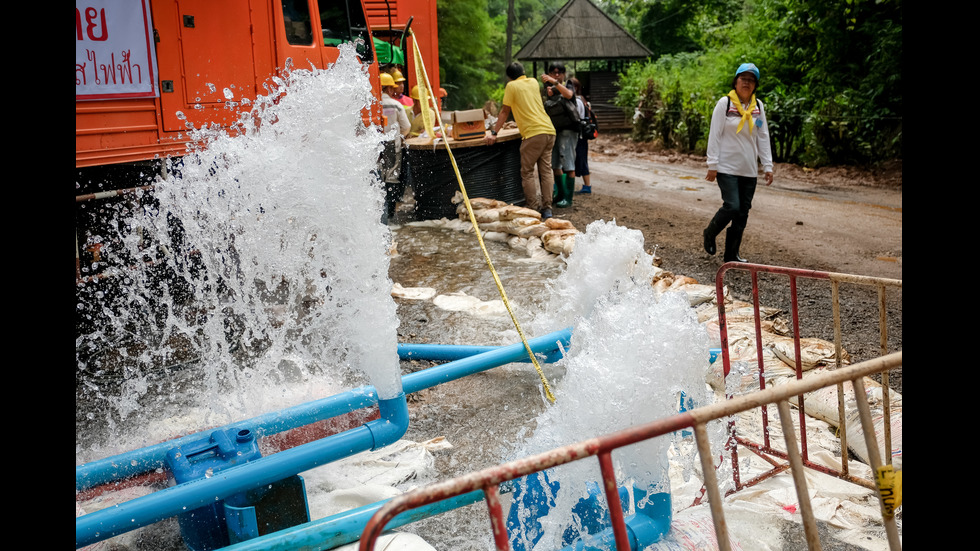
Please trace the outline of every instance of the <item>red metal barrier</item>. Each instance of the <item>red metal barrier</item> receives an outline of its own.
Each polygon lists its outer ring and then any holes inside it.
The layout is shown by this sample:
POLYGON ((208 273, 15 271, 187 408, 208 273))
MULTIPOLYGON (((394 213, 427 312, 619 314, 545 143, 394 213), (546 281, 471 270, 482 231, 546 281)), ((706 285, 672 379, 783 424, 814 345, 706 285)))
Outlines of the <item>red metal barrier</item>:
MULTIPOLYGON (((885 306, 885 287, 903 287, 900 280, 744 263, 730 262, 721 266, 716 276, 716 289, 719 317, 719 327, 725 380, 731 371, 731 366, 724 296, 724 278, 727 272, 736 270, 749 272, 751 276, 751 287, 760 391, 766 388, 759 296, 758 273, 784 275, 789 278, 792 330, 794 344, 796 379, 802 379, 802 366, 797 288, 797 279, 802 278, 828 281, 831 285, 836 357, 837 367, 842 365, 842 354, 839 289, 841 282, 878 287, 878 297, 881 356, 887 354, 887 312, 885 306)), ((761 409, 764 440, 760 443, 738 436, 734 419, 729 424, 733 441, 758 455, 774 466, 771 470, 743 483, 740 478, 737 445, 730 445, 735 491, 756 484, 789 468, 788 464, 773 459, 789 460, 788 454, 771 447, 768 410, 764 405, 761 409)), ((872 489, 876 488, 874 481, 854 476, 848 472, 848 455, 845 418, 843 410, 843 384, 837 386, 842 456, 842 470, 836 470, 809 460, 806 436, 806 417, 803 406, 804 397, 801 393, 797 398, 800 429, 799 438, 804 466, 872 489)), ((882 376, 884 403, 885 450, 891 450, 890 417, 888 376, 886 371, 882 376)), ((891 457, 887 453, 886 464, 891 464, 891 457)))
POLYGON ((405 511, 481 489, 487 501, 496 549, 510 549, 498 488, 503 482, 591 456, 598 456, 617 549, 623 551, 630 549, 610 454, 614 449, 687 428, 693 427, 719 549, 731 550, 713 458, 719 457, 711 451, 706 429, 708 421, 725 418, 750 409, 760 409, 764 424, 763 443, 752 442, 736 435, 733 423, 730 446, 736 490, 791 469, 809 549, 820 549, 820 544, 803 470, 807 467, 877 490, 883 513, 883 521, 891 550, 900 550, 901 545, 894 517, 886 506, 885 492, 875 482, 848 475, 846 441, 842 441, 843 471, 836 471, 807 460, 805 415, 801 407, 799 443, 790 418, 789 399, 796 397, 801 405, 805 393, 836 385, 841 396, 844 381, 853 384, 872 471, 879 472, 884 463, 878 456, 878 447, 862 379, 874 373, 882 373, 886 408, 885 449, 891 450, 888 416, 888 370, 902 368, 902 352, 885 356, 887 341, 887 319, 884 308, 886 285, 901 288, 901 281, 843 274, 739 263, 727 263, 719 270, 716 280, 724 373, 726 378, 731 368, 723 289, 724 274, 730 270, 743 270, 751 273, 760 390, 746 395, 728 396, 728 400, 549 451, 415 490, 392 499, 375 514, 364 529, 359 546, 360 551, 372 551, 376 540, 394 517, 405 511), (764 371, 758 279, 759 272, 789 276, 797 380, 783 385, 766 388, 764 371), (829 281, 832 286, 838 369, 803 379, 796 283, 799 277, 829 281), (877 286, 879 293, 882 357, 847 367, 840 367, 842 354, 838 287, 841 282, 877 286), (744 484, 739 479, 737 449, 733 442, 746 447, 773 465, 772 470, 744 484), (767 404, 777 404, 787 452, 774 449, 770 445, 767 404))
POLYGON ((696 419, 689 413, 683 413, 646 424, 633 427, 476 472, 454 479, 429 486, 395 497, 377 512, 366 526, 361 539, 359 549, 365 551, 373 550, 374 541, 383 531, 386 524, 397 515, 405 511, 477 490, 483 490, 488 505, 496 548, 502 551, 510 548, 502 509, 500 505, 498 487, 500 483, 591 456, 598 456, 605 492, 611 515, 617 550, 626 551, 630 548, 611 456, 611 450, 693 426, 696 419))
MULTIPOLYGON (((849 381, 862 391, 855 395, 861 411, 866 444, 872 449, 871 465, 874 470, 881 466, 862 381, 868 375, 902 367, 902 353, 898 353, 862 363, 724 401, 577 443, 414 490, 393 498, 375 513, 364 529, 359 544, 359 551, 373 551, 377 539, 391 520, 402 512, 478 490, 483 491, 487 501, 496 548, 503 551, 510 548, 498 490, 500 483, 566 463, 592 456, 598 455, 618 551, 630 550, 611 460, 611 453, 614 449, 693 426, 719 548, 723 551, 731 550, 716 474, 706 428, 707 423, 768 404, 778 404, 783 427, 791 426, 787 399, 796 395, 849 381)), ((820 549, 819 541, 793 430, 784 429, 785 436, 809 549, 820 549)), ((885 515, 884 498, 879 490, 879 498, 883 505, 883 520, 891 549, 896 551, 902 549, 893 515, 885 515)))

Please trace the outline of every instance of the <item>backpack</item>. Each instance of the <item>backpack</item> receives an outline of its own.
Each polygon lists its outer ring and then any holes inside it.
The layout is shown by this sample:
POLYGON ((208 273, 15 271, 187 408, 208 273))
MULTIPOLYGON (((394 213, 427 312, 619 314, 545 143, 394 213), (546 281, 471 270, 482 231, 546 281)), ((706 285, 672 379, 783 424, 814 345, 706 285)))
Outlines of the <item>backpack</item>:
POLYGON ((586 111, 586 118, 581 120, 580 121, 580 136, 587 140, 594 140, 598 135, 598 125, 596 117, 588 103, 585 103, 586 111))
POLYGON ((546 98, 544 101, 544 107, 556 130, 578 130, 580 125, 577 108, 571 101, 566 99, 556 90, 554 95, 546 98))

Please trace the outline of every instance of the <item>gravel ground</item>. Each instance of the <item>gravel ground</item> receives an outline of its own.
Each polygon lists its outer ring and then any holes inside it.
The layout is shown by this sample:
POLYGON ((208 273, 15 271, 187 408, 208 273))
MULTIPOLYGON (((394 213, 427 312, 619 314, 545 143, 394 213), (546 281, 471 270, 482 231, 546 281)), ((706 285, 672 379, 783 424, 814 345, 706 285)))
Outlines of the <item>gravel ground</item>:
MULTIPOLYGON (((776 165, 774 186, 758 189, 740 253, 752 263, 902 280, 901 164, 876 173, 847 167, 810 171, 791 165, 776 165)), ((659 152, 616 135, 601 137, 590 148, 593 194, 576 196, 571 208, 554 210, 556 216, 570 220, 582 231, 591 221, 615 219, 620 224, 643 232, 647 246, 662 259, 662 267, 676 274, 692 277, 704 284, 713 284, 722 260, 724 233, 718 239, 719 253, 712 257, 703 252, 701 231, 721 202, 716 186, 704 180, 704 158, 659 152)), ((855 363, 882 355, 877 289, 862 285, 841 285, 842 342, 855 363)), ((798 279, 800 336, 834 340, 834 327, 830 285, 826 281, 798 279)), ((900 287, 886 289, 887 353, 902 350, 902 291, 900 287)), ((760 304, 783 309, 789 320, 790 302, 788 278, 760 276, 760 304)), ((724 279, 734 298, 751 302, 751 280, 745 272, 729 272, 724 279)), ((901 371, 890 376, 890 386, 902 392, 901 371)))

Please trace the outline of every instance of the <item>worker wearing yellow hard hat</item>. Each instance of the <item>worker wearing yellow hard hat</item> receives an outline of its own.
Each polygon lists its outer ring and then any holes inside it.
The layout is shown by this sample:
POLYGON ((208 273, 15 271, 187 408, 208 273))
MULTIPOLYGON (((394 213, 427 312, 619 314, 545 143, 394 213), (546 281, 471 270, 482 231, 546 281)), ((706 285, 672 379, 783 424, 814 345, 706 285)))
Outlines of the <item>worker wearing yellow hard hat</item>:
MULTIPOLYGON (((411 90, 410 97, 414 100, 413 107, 413 118, 411 122, 410 137, 414 137, 419 136, 425 130, 424 125, 424 119, 420 115, 422 112, 422 104, 419 92, 419 85, 414 85, 411 90)), ((426 107, 429 111, 434 125, 439 126, 438 122, 435 117, 435 111, 430 107, 426 107)))
POLYGON ((409 114, 412 112, 413 99, 406 95, 405 92, 406 80, 399 69, 394 68, 390 71, 390 75, 394 80, 396 88, 396 92, 392 97, 401 103, 409 114))

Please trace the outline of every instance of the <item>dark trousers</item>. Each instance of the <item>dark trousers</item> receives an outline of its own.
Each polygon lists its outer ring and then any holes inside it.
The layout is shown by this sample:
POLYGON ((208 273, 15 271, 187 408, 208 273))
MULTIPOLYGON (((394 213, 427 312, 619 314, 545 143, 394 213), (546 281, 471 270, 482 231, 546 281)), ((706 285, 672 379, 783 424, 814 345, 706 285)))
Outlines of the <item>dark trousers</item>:
POLYGON ((745 229, 747 223, 748 215, 757 185, 757 178, 737 176, 728 174, 718 173, 716 179, 722 195, 723 205, 716 213, 709 227, 715 236, 730 223, 732 229, 740 232, 745 229))

